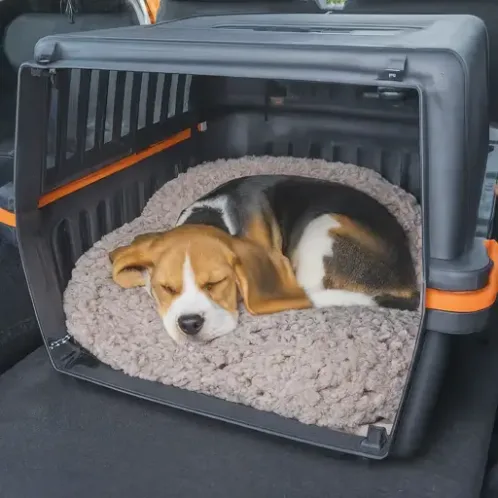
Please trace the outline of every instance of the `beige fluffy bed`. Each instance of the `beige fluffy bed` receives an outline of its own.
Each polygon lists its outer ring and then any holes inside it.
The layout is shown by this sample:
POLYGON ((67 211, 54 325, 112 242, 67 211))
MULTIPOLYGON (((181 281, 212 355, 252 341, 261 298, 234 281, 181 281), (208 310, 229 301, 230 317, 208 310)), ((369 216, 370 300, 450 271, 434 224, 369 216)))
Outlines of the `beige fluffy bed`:
POLYGON ((130 242, 137 234, 162 230, 174 224, 180 211, 196 199, 227 180, 249 174, 289 174, 318 177, 343 182, 365 191, 380 201, 399 219, 409 236, 420 281, 421 259, 421 213, 415 199, 401 189, 388 183, 377 173, 354 165, 283 157, 247 157, 239 159, 217 161, 198 166, 165 185, 152 197, 140 217, 106 236, 78 260, 64 295, 64 305, 69 333, 83 346, 105 363, 130 375, 203 393, 296 419, 303 422, 363 434, 368 424, 378 422, 389 425, 396 414, 409 367, 420 320, 420 312, 355 307, 284 312, 274 315, 253 317, 242 311, 239 330, 207 345, 177 346, 166 333, 151 299, 144 289, 123 290, 112 282, 108 252, 116 247, 130 242))

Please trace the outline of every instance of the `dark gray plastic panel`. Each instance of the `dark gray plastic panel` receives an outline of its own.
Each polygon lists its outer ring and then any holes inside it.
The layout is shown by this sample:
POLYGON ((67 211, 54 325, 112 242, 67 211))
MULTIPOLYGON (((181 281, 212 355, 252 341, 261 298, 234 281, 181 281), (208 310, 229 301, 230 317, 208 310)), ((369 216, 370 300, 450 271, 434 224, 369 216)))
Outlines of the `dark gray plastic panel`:
POLYGON ((485 177, 483 185, 479 207, 476 235, 487 238, 491 236, 493 221, 496 209, 496 187, 498 183, 498 129, 495 125, 491 125, 489 132, 489 149, 485 177))
POLYGON ((468 313, 460 313, 435 310, 426 310, 426 322, 425 326, 430 330, 436 330, 440 333, 455 335, 465 335, 483 331, 485 329, 490 317, 491 308, 487 308, 476 312, 468 313))

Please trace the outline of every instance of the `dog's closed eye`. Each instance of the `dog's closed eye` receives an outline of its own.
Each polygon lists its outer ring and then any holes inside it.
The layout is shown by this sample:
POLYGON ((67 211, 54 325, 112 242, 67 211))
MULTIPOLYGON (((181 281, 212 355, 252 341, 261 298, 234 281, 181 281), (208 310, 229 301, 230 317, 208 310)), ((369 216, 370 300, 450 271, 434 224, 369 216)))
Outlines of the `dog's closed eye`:
POLYGON ((173 296, 178 295, 179 293, 177 290, 172 287, 168 285, 162 285, 162 288, 169 294, 173 296))
POLYGON ((142 266, 128 266, 121 271, 126 272, 136 272, 141 273, 146 269, 142 266))
POLYGON ((204 285, 203 288, 204 290, 208 291, 208 292, 213 290, 215 287, 224 282, 227 280, 227 277, 226 277, 219 280, 213 282, 209 282, 204 285))

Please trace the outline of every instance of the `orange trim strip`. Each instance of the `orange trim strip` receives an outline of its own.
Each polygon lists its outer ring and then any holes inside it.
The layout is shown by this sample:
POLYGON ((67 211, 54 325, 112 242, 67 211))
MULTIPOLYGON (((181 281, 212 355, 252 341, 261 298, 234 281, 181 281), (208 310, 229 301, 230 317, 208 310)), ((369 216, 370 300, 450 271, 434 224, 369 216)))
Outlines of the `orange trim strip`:
MULTIPOLYGON (((126 169, 136 164, 141 161, 191 138, 191 129, 186 129, 169 138, 155 144, 144 150, 126 157, 95 172, 56 189, 43 195, 38 202, 38 207, 41 208, 62 198, 86 187, 118 172, 126 169)), ((0 208, 0 223, 12 227, 16 227, 16 218, 15 214, 7 210, 0 208)))
POLYGON ((40 199, 38 205, 41 208, 62 198, 116 173, 126 169, 136 164, 141 161, 191 138, 191 129, 186 129, 167 139, 153 145, 144 150, 126 157, 97 171, 45 194, 40 199))
POLYGON ((498 290, 498 242, 493 239, 484 241, 489 256, 493 263, 493 267, 490 273, 488 285, 482 289, 474 291, 460 292, 443 291, 435 289, 426 289, 426 308, 430 309, 453 312, 468 313, 475 312, 486 309, 492 306, 497 298, 498 290))
POLYGON ((0 224, 3 224, 12 227, 16 227, 16 219, 15 214, 9 211, 2 208, 0 208, 0 224))

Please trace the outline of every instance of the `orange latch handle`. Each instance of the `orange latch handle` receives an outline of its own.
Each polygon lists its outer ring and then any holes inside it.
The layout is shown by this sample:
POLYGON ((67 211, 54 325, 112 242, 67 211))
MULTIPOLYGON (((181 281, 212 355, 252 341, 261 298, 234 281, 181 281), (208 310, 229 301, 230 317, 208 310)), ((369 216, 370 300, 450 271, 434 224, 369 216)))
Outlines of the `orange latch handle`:
POLYGON ((426 308, 443 311, 466 313, 470 313, 480 311, 491 307, 495 302, 498 292, 498 242, 494 240, 485 240, 484 243, 490 258, 493 262, 493 267, 490 273, 488 283, 484 288, 473 291, 458 292, 452 291, 444 291, 430 288, 426 290, 426 308))

